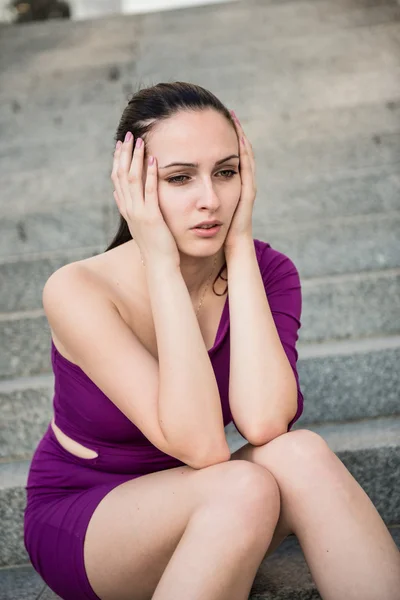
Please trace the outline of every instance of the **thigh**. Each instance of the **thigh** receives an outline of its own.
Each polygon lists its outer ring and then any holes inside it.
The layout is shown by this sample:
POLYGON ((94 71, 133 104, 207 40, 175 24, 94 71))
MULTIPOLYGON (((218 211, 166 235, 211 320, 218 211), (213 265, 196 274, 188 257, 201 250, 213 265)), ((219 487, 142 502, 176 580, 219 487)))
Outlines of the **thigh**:
POLYGON ((275 481, 269 473, 256 465, 240 461, 234 464, 228 461, 199 470, 186 466, 156 472, 122 483, 109 492, 98 505, 89 522, 84 543, 84 558, 86 573, 94 592, 103 600, 146 600, 150 599, 192 515, 208 504, 233 508, 236 516, 242 507, 249 507, 249 502, 253 502, 252 509, 242 510, 247 525, 249 519, 253 519, 252 525, 256 531, 262 510, 253 510, 253 506, 265 506, 269 494, 276 500, 277 490, 275 481))

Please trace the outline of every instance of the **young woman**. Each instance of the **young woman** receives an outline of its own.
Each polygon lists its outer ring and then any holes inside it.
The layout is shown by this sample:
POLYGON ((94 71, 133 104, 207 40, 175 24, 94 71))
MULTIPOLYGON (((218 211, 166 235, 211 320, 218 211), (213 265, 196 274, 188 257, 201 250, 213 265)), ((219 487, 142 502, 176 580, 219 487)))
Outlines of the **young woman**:
POLYGON ((296 533, 322 598, 332 600, 396 600, 400 586, 399 553, 386 527, 367 495, 320 436, 308 430, 289 431, 302 412, 303 404, 296 367, 302 291, 297 270, 288 257, 252 236, 252 214, 256 193, 254 152, 239 122, 212 93, 196 85, 180 82, 159 84, 136 93, 124 111, 117 132, 112 179, 121 220, 118 235, 103 254, 62 267, 46 281, 42 300, 52 333, 51 357, 55 376, 54 416, 33 457, 27 484, 25 519, 25 545, 35 568, 50 587, 65 600, 190 600, 246 600, 261 562, 289 535, 296 533), (223 428, 232 420, 248 443, 231 455, 223 428), (220 223, 208 231, 195 226, 207 220, 220 223))

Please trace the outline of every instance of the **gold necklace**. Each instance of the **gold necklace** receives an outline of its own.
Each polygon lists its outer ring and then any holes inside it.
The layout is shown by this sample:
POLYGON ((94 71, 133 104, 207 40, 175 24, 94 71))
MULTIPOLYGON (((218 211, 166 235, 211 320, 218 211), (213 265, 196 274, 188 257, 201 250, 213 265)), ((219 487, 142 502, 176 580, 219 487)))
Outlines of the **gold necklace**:
MULTIPOLYGON (((213 268, 208 278, 205 290, 204 291, 198 307, 196 311, 196 317, 201 307, 203 302, 204 296, 208 288, 210 277, 211 279, 211 276, 214 271, 217 260, 217 256, 216 256, 214 261, 213 268)), ((143 266, 145 266, 144 259, 143 261, 143 257, 141 254, 141 261, 143 266)))
POLYGON ((196 311, 196 316, 197 316, 201 306, 206 292, 208 288, 209 282, 213 272, 214 272, 215 267, 217 260, 217 256, 216 256, 214 261, 213 268, 208 278, 205 290, 204 291, 198 307, 196 311))

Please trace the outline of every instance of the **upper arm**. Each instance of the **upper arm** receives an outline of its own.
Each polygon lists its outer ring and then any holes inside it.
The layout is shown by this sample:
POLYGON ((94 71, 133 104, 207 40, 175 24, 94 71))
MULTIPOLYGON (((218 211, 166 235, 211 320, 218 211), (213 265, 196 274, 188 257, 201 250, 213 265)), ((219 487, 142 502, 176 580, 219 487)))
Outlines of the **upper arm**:
POLYGON ((158 362, 147 350, 121 317, 115 305, 100 289, 99 284, 95 277, 75 263, 61 268, 50 276, 44 287, 42 297, 44 309, 51 328, 71 355, 76 363, 97 386, 121 411, 129 420, 137 426, 151 443, 162 451, 187 463, 185 458, 176 455, 165 439, 159 424, 158 411, 159 385, 159 370, 158 362))

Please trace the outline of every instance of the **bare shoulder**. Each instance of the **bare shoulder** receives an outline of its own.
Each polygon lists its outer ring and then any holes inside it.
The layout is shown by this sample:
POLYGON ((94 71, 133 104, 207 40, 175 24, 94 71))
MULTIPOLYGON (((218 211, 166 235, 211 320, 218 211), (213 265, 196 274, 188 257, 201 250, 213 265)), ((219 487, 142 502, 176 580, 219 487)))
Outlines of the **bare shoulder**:
MULTIPOLYGON (((142 274, 139 268, 140 255, 137 251, 137 246, 129 242, 113 249, 95 256, 73 262, 63 266, 50 276, 46 284, 52 279, 57 281, 57 285, 61 286, 64 297, 70 294, 76 294, 80 287, 82 294, 89 290, 94 290, 97 295, 109 301, 129 326, 134 329, 133 318, 135 303, 139 308, 143 294, 143 287, 142 274)), ((51 336, 58 351, 72 363, 75 362, 50 326, 51 336)))

